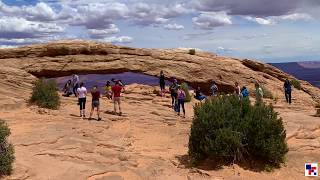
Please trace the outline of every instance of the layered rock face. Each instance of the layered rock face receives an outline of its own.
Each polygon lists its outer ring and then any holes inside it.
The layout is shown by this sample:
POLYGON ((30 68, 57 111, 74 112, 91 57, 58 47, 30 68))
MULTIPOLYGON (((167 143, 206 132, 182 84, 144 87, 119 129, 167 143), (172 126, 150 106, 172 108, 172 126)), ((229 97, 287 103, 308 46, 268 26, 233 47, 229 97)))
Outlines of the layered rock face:
MULTIPOLYGON (((157 76, 162 69, 168 79, 174 77, 181 81, 185 81, 194 87, 200 86, 206 92, 208 92, 211 80, 215 80, 218 84, 221 90, 228 93, 233 91, 233 84, 237 81, 242 86, 248 86, 252 91, 255 82, 258 82, 268 89, 279 99, 283 98, 282 89, 284 79, 288 78, 292 79, 295 78, 270 65, 256 61, 235 59, 235 58, 220 57, 214 54, 202 52, 198 52, 194 55, 188 54, 188 50, 178 49, 144 49, 124 47, 88 41, 74 40, 70 41, 60 41, 44 44, 28 46, 12 49, 4 49, 0 50, 0 59, 2 66, 0 70, 0 74, 4 74, 11 68, 10 74, 15 74, 16 79, 12 80, 17 84, 23 84, 22 90, 30 88, 30 82, 37 77, 55 77, 69 75, 76 73, 82 74, 93 73, 117 73, 129 71, 138 72, 149 75, 157 76)), ((302 91, 296 91, 296 100, 302 103, 310 105, 319 100, 320 90, 306 82, 301 81, 303 89, 302 91)), ((13 84, 5 83, 3 89, 9 89, 13 84)), ((7 78, 0 81, 11 82, 7 78)), ((9 93, 5 92, 5 94, 12 95, 9 93)))

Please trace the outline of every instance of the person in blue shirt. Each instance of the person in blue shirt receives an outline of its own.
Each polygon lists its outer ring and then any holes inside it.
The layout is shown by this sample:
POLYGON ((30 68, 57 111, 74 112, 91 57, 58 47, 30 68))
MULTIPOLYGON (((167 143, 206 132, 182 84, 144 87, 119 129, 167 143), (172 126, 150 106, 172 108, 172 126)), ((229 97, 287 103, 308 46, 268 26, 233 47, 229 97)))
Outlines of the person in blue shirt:
POLYGON ((244 86, 241 90, 241 96, 244 98, 249 97, 249 89, 248 91, 247 87, 244 86))

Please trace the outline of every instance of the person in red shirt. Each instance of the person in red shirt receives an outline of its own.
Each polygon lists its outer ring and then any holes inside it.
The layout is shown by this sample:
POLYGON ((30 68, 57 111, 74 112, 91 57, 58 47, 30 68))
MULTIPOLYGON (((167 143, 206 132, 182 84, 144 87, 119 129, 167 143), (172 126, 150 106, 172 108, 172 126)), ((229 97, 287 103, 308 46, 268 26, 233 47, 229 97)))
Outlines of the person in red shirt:
POLYGON ((120 84, 119 81, 116 81, 115 85, 112 88, 112 94, 114 105, 114 110, 115 114, 117 112, 116 109, 116 104, 118 104, 119 108, 119 113, 120 117, 122 115, 121 108, 120 103, 121 105, 121 93, 123 88, 120 84))
POLYGON ((93 119, 92 118, 93 113, 95 108, 97 109, 98 122, 99 121, 101 120, 100 115, 100 109, 99 111, 100 104, 100 100, 99 102, 100 96, 101 98, 100 92, 101 91, 97 90, 97 86, 94 86, 91 92, 92 98, 92 104, 89 120, 93 119))

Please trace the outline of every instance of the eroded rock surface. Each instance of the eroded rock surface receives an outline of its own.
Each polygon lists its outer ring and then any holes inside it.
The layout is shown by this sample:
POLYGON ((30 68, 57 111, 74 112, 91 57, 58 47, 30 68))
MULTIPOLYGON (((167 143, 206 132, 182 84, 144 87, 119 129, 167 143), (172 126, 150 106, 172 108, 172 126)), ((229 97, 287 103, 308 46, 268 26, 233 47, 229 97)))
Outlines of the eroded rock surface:
MULTIPOLYGON (((232 92, 234 82, 238 81, 241 86, 247 86, 254 90, 254 83, 259 82, 273 93, 277 99, 283 99, 283 80, 286 78, 293 79, 293 77, 272 66, 257 61, 245 60, 241 60, 232 58, 220 57, 213 54, 202 52, 196 52, 196 55, 189 55, 187 50, 179 49, 144 49, 124 47, 87 41, 73 40, 75 41, 59 41, 46 44, 29 46, 13 49, 0 50, 0 61, 3 66, 22 70, 38 77, 52 77, 68 75, 75 73, 116 73, 130 71, 138 72, 155 76, 159 74, 160 70, 163 70, 168 78, 174 77, 180 80, 185 81, 195 87, 200 85, 204 91, 208 92, 211 80, 215 80, 224 92, 232 92)), ((306 82, 301 81, 303 90, 298 92, 304 98, 296 100, 309 105, 314 104, 313 100, 319 100, 320 90, 306 82)))
POLYGON ((0 118, 6 120, 11 128, 12 134, 9 140, 15 145, 16 157, 13 175, 5 179, 137 179, 289 179, 304 179, 304 162, 319 162, 320 123, 319 118, 315 116, 314 103, 319 100, 319 89, 312 86, 308 82, 301 81, 303 90, 293 90, 293 102, 291 106, 285 104, 282 89, 284 78, 294 78, 269 65, 260 62, 221 57, 209 53, 199 52, 190 56, 186 50, 178 49, 139 49, 82 41, 60 41, 47 44, 22 47, 21 48, 0 50, 0 118), (286 165, 270 173, 248 170, 236 165, 215 169, 209 167, 199 168, 188 167, 187 158, 188 139, 193 113, 192 106, 195 102, 186 105, 187 111, 187 119, 180 118, 169 108, 170 102, 170 97, 162 98, 153 94, 154 87, 139 85, 131 85, 126 88, 123 105, 124 115, 120 117, 110 114, 113 108, 112 102, 106 99, 102 99, 102 122, 79 119, 77 101, 74 97, 67 98, 63 97, 61 109, 55 111, 45 110, 27 105, 26 101, 30 95, 33 81, 42 76, 51 77, 70 75, 74 73, 116 73, 128 71, 133 71, 156 76, 162 69, 168 77, 172 77, 189 82, 192 86, 200 86, 207 90, 209 86, 208 82, 215 79, 224 92, 232 91, 234 80, 252 89, 257 80, 274 94, 275 101, 269 100, 283 119, 286 127, 289 150, 286 165))
MULTIPOLYGON (((18 179, 30 179, 35 180, 50 179, 59 180, 64 179, 68 180, 79 179, 97 180, 104 179, 126 179, 130 180, 151 179, 171 180, 210 179, 304 179, 304 166, 305 161, 317 162, 320 155, 319 146, 320 135, 318 118, 312 116, 314 112, 295 104, 291 106, 286 105, 281 101, 274 106, 283 119, 287 132, 287 138, 290 150, 287 156, 287 162, 283 167, 270 173, 245 169, 237 165, 231 166, 224 166, 220 169, 215 169, 210 165, 197 168, 189 167, 187 154, 188 148, 188 140, 193 114, 192 107, 196 101, 186 104, 187 118, 182 118, 177 116, 170 107, 170 97, 162 98, 153 94, 153 87, 133 84, 127 87, 123 99, 123 117, 112 115, 113 106, 111 101, 104 98, 101 102, 102 116, 103 121, 99 122, 95 120, 89 121, 78 117, 79 113, 76 97, 63 98, 60 110, 54 111, 48 110, 44 113, 37 107, 28 107, 24 106, 19 109, 0 111, 0 116, 8 122, 12 132, 10 140, 14 145, 16 158, 13 175, 5 178, 9 180, 18 179)), ((88 98, 88 106, 90 106, 90 98, 88 98)))

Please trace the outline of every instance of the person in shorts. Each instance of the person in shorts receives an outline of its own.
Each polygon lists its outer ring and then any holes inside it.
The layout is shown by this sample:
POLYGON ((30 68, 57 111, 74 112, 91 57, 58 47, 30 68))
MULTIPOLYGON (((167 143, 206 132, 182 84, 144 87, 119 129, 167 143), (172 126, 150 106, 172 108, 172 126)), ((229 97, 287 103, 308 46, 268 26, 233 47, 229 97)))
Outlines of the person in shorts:
POLYGON ((98 86, 94 86, 91 92, 92 98, 92 103, 90 115, 89 120, 93 119, 92 118, 93 113, 95 108, 96 108, 97 112, 98 120, 99 121, 101 120, 100 115, 100 102, 99 100, 101 96, 100 92, 97 87, 98 86))
POLYGON ((112 94, 114 105, 114 111, 115 115, 117 113, 116 108, 117 103, 119 108, 119 113, 120 117, 122 115, 121 106, 121 94, 123 87, 124 86, 121 86, 119 81, 118 80, 112 88, 112 94))

